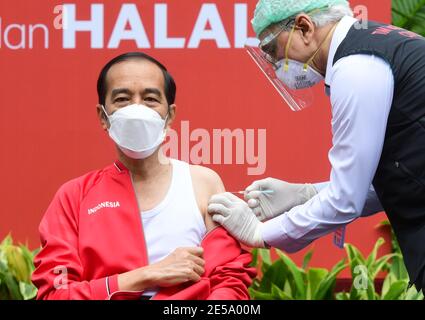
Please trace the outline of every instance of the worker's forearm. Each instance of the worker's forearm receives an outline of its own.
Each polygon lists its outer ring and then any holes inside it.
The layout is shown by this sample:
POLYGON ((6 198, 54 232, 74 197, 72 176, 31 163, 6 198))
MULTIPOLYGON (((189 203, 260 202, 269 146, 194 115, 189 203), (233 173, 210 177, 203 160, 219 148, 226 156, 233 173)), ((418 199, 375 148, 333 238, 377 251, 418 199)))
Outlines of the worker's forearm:
MULTIPOLYGON (((377 196, 374 188, 372 184, 369 189, 364 207, 361 213, 361 217, 368 217, 372 215, 376 214, 384 210, 377 196)), ((320 192, 327 187, 328 187, 330 182, 321 182, 323 183, 319 183, 313 184, 318 193, 320 192)))
POLYGON ((298 238, 290 235, 286 229, 283 221, 286 217, 286 215, 282 215, 275 218, 264 223, 262 230, 262 236, 264 241, 267 246, 271 246, 277 248, 281 250, 289 253, 293 253, 297 252, 305 247, 311 243, 311 239, 307 240, 302 237, 298 238))

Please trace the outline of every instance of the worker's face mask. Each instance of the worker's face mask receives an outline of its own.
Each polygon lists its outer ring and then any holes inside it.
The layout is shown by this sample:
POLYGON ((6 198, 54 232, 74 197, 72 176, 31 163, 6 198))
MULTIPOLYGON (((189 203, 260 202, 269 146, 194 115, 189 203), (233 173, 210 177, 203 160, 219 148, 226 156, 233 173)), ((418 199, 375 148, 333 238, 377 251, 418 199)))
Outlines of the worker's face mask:
POLYGON ((166 134, 166 121, 155 111, 148 107, 141 105, 134 104, 119 109, 111 115, 108 115, 103 105, 102 108, 109 121, 110 125, 108 131, 111 138, 118 146, 124 154, 133 159, 144 159, 152 155, 164 141, 166 134))
POLYGON ((292 89, 302 89, 309 88, 314 86, 325 78, 317 71, 310 66, 325 42, 324 40, 316 51, 315 51, 313 55, 307 62, 303 63, 299 62, 295 60, 289 59, 288 54, 295 29, 295 23, 289 35, 288 41, 286 45, 285 52, 285 59, 278 62, 278 68, 276 72, 277 77, 287 86, 292 89))
MULTIPOLYGON (((261 70, 290 108, 293 111, 300 111, 314 104, 314 93, 311 87, 323 80, 323 76, 311 67, 310 65, 326 41, 332 34, 333 28, 328 34, 326 38, 308 61, 305 63, 289 59, 288 54, 295 28, 295 24, 290 33, 285 50, 285 58, 278 61, 266 51, 262 50, 263 47, 260 43, 260 47, 245 46, 249 54, 261 70)), ((280 33, 271 36, 275 39, 280 33)))

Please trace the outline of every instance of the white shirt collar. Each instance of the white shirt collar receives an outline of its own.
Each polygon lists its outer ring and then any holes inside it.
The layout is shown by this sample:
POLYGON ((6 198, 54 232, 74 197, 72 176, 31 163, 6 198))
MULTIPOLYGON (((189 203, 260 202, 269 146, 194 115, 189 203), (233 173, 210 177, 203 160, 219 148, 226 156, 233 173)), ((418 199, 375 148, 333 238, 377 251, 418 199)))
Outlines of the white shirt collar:
POLYGON ((358 20, 354 18, 349 16, 344 16, 346 17, 342 18, 334 32, 332 39, 328 57, 325 81, 325 83, 328 87, 330 85, 330 81, 332 76, 332 72, 333 62, 336 52, 338 48, 342 42, 346 37, 353 24, 357 22, 358 20))

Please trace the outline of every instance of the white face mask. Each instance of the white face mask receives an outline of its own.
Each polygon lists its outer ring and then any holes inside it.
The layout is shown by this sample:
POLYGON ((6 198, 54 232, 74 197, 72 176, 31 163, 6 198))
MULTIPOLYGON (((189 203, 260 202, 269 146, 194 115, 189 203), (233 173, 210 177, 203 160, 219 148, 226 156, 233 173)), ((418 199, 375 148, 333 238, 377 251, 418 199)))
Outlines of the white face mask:
POLYGON ((152 155, 158 148, 164 140, 166 135, 166 122, 157 112, 146 106, 134 104, 126 107, 120 108, 111 115, 107 114, 103 105, 102 108, 110 123, 110 127, 108 131, 111 138, 118 146, 124 154, 133 159, 144 159, 152 155))
POLYGON ((293 34, 295 30, 295 23, 289 35, 287 44, 285 50, 285 59, 281 60, 279 63, 278 69, 276 71, 276 76, 287 86, 291 89, 304 89, 309 88, 314 86, 325 78, 317 71, 310 66, 314 59, 321 49, 326 41, 331 37, 337 25, 337 24, 330 30, 325 38, 313 55, 305 64, 295 60, 289 59, 288 54, 292 39, 293 34))
POLYGON ((286 68, 283 60, 279 67, 276 71, 276 76, 287 86, 291 89, 302 89, 309 88, 314 86, 325 78, 318 72, 309 66, 305 70, 305 64, 299 62, 294 60, 288 59, 287 66, 286 68))

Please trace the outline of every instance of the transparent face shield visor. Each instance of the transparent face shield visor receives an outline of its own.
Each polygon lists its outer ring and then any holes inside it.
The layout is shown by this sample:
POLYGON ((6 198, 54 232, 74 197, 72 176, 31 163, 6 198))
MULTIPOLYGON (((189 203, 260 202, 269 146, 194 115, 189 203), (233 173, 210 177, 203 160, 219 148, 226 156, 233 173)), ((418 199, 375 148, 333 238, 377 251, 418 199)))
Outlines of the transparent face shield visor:
MULTIPOLYGON (((313 88, 300 85, 300 88, 294 89, 295 86, 288 87, 276 74, 276 71, 283 66, 284 68, 284 72, 286 72, 288 68, 288 51, 295 27, 295 19, 285 23, 283 21, 277 25, 277 30, 269 34, 258 47, 256 47, 245 45, 246 50, 256 64, 278 92, 284 100, 293 111, 300 111, 312 105, 314 101, 314 95, 313 88), (277 39, 281 32, 288 31, 292 22, 293 26, 290 32, 288 43, 285 49, 285 55, 284 59, 277 61, 261 49, 277 39)), ((304 65, 304 71, 307 71, 307 68, 311 68, 309 65, 317 54, 329 36, 331 36, 333 32, 329 32, 326 38, 319 47, 312 57, 304 65)), ((314 13, 319 12, 324 9, 329 8, 329 5, 322 8, 315 9, 307 13, 310 15, 314 13)), ((304 80, 301 72, 300 79, 295 78, 295 81, 304 80)))
POLYGON ((266 58, 266 54, 258 47, 246 45, 245 47, 247 51, 250 56, 266 77, 271 83, 292 111, 301 111, 309 107, 313 104, 314 98, 314 93, 312 88, 300 89, 291 89, 283 82, 277 77, 276 73, 277 67, 284 63, 283 60, 279 62, 277 66, 273 64, 266 58))

